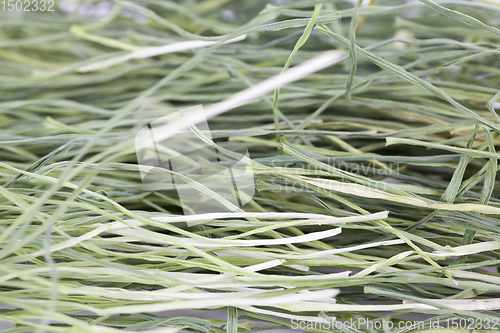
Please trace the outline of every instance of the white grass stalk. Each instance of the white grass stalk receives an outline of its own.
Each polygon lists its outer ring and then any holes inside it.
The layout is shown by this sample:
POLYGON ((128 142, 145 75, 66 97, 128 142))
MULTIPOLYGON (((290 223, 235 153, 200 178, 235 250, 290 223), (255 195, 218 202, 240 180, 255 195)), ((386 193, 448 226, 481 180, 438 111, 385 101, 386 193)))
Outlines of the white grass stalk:
POLYGON ((334 297, 339 293, 339 289, 329 289, 325 290, 292 294, 279 296, 254 298, 250 297, 245 298, 229 299, 220 297, 206 300, 201 299, 184 301, 175 301, 163 303, 123 306, 114 307, 105 309, 95 309, 94 312, 99 315, 149 312, 153 313, 163 311, 187 309, 216 308, 230 306, 246 306, 250 305, 257 306, 274 306, 279 305, 280 309, 287 304, 293 304, 300 307, 321 300, 330 299, 334 297))
POLYGON ((135 236, 139 240, 153 243, 173 245, 181 243, 200 248, 218 248, 248 246, 260 246, 281 245, 308 242, 335 236, 342 232, 342 228, 336 228, 330 230, 311 233, 299 236, 276 239, 241 240, 232 240, 203 238, 201 237, 197 239, 175 237, 164 235, 162 238, 153 236, 151 234, 132 229, 128 229, 114 230, 115 233, 125 236, 135 236))
POLYGON ((53 245, 48 249, 42 249, 38 251, 29 254, 30 256, 35 257, 42 256, 48 252, 50 253, 74 246, 84 241, 92 238, 98 235, 103 232, 108 230, 108 227, 106 225, 102 225, 97 228, 89 232, 78 237, 75 237, 70 239, 53 245))
POLYGON ((255 272, 271 268, 278 266, 284 263, 286 261, 282 259, 276 259, 270 261, 259 264, 254 265, 245 267, 244 269, 254 272, 255 272))
MULTIPOLYGON (((184 42, 179 42, 156 47, 146 47, 136 51, 134 51, 125 55, 114 57, 93 63, 82 66, 77 70, 80 72, 87 72, 101 70, 116 65, 135 59, 142 59, 182 51, 206 47, 216 44, 218 42, 204 41, 182 41, 184 42)), ((238 37, 227 41, 221 44, 235 43, 246 39, 246 35, 242 35, 238 37)))
POLYGON ((302 259, 323 258, 327 258, 337 254, 356 251, 358 250, 382 246, 388 246, 392 245, 405 244, 405 241, 400 239, 396 239, 394 240, 377 242, 365 244, 338 249, 322 251, 315 251, 305 255, 291 254, 290 255, 270 252, 263 254, 259 252, 237 250, 231 251, 218 251, 217 254, 220 255, 227 255, 225 256, 235 255, 247 257, 251 258, 264 259, 269 258, 294 259, 302 259))
POLYGON ((500 242, 494 241, 490 241, 488 242, 484 242, 466 245, 450 248, 452 247, 443 247, 433 252, 433 255, 444 256, 462 256, 474 254, 483 252, 488 251, 494 251, 500 249, 500 242))
MULTIPOLYGON (((253 100, 273 91, 278 87, 284 86, 308 76, 309 75, 328 67, 343 59, 345 55, 345 51, 328 51, 306 61, 282 74, 276 75, 242 91, 218 103, 213 104, 205 109, 205 117, 197 115, 189 119, 192 124, 197 124, 202 121, 221 114, 246 104, 253 100)), ((159 143, 173 136, 182 131, 187 129, 187 124, 168 124, 164 126, 166 130, 161 133, 156 139, 159 143)))
MULTIPOLYGON (((205 221, 220 219, 252 218, 256 218, 260 220, 266 219, 275 220, 302 219, 307 219, 324 220, 326 225, 332 223, 338 224, 356 222, 366 222, 380 219, 384 219, 388 217, 388 211, 378 212, 379 213, 339 218, 320 214, 300 213, 294 212, 290 213, 274 212, 230 212, 210 213, 190 215, 164 216, 152 217, 151 220, 167 223, 186 222, 191 225, 199 224, 205 221)), ((111 223, 108 228, 110 230, 117 230, 127 228, 129 228, 129 226, 121 222, 116 221, 111 223)), ((144 225, 145 224, 134 219, 127 219, 126 222, 136 226, 144 225)))
MULTIPOLYGON (((500 309, 500 299, 470 299, 466 300, 456 299, 424 299, 427 301, 431 302, 450 308, 457 310, 466 311, 491 311, 500 309)), ((437 308, 429 305, 421 304, 405 300, 402 304, 413 305, 418 305, 428 309, 435 309, 437 308)))

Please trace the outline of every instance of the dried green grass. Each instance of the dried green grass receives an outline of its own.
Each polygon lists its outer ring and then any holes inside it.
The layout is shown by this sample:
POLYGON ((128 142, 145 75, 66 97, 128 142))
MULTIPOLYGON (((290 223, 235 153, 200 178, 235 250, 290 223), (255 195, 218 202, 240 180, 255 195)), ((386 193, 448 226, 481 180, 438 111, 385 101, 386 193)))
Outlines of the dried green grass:
MULTIPOLYGON (((134 4, 115 0, 113 9, 102 20, 57 11, 50 13, 0 14, 0 178, 0 304, 0 320, 17 326, 4 332, 91 332, 140 331, 153 327, 162 332, 252 332, 293 327, 291 319, 325 323, 325 318, 399 321, 404 314, 428 314, 440 319, 461 318, 488 321, 499 317, 500 197, 496 182, 500 121, 495 109, 499 94, 500 6, 497 1, 377 1, 369 6, 342 1, 295 1, 273 6, 251 1, 138 1, 134 4), (176 192, 154 191, 142 184, 134 148, 134 136, 140 128, 168 113, 197 104, 204 104, 215 141, 239 141, 248 147, 258 192, 248 204, 236 213, 184 216, 176 192), (171 316, 168 310, 227 310, 227 321, 171 316), (122 13, 127 9, 149 19, 141 24, 122 13), (223 19, 229 13, 236 13, 235 21, 223 19)), ((377 332, 367 326, 341 332, 377 332)), ((445 332, 431 327, 424 332, 445 332)), ((320 327, 309 332, 328 332, 320 327)))

